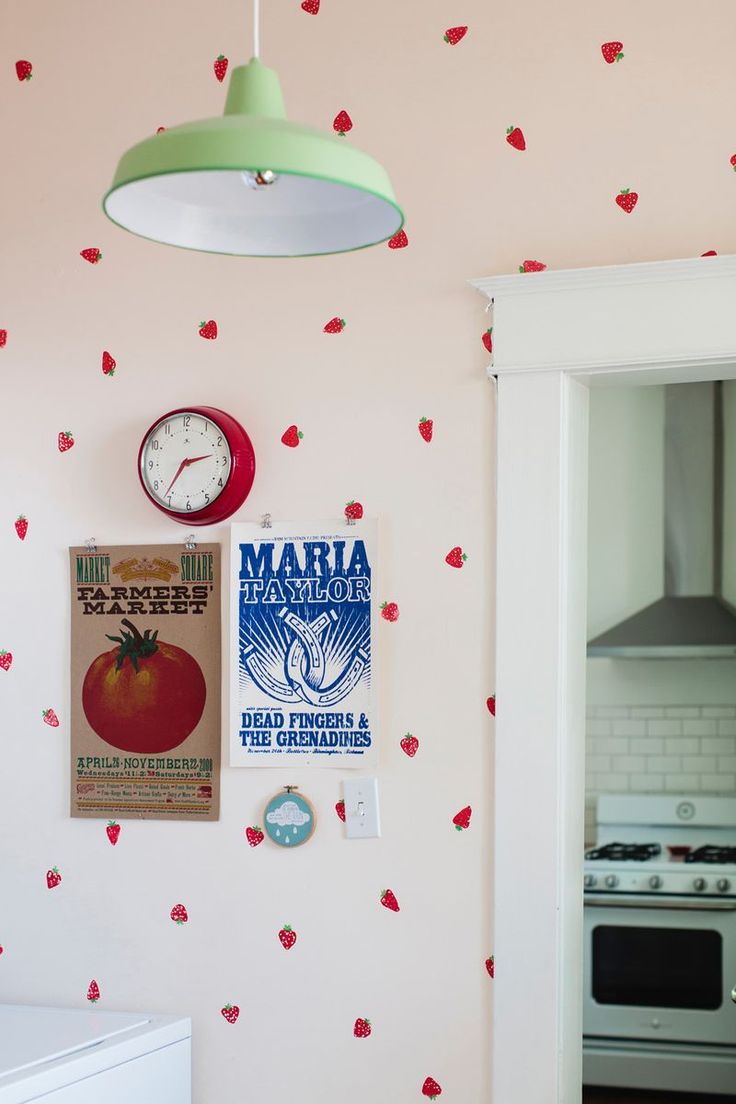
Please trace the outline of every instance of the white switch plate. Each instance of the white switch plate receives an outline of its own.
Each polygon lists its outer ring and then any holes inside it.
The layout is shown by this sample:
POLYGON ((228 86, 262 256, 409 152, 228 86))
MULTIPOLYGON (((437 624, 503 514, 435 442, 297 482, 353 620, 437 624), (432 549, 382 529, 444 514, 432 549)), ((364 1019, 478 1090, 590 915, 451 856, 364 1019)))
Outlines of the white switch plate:
POLYGON ((380 820, 378 796, 378 784, 376 778, 362 778, 344 781, 345 820, 347 837, 352 839, 380 837, 380 820))

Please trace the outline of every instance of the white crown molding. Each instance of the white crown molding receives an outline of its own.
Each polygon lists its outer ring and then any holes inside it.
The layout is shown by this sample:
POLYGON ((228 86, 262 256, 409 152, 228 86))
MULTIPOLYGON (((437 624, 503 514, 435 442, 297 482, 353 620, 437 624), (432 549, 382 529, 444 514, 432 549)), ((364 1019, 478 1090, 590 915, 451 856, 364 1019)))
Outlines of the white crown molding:
POLYGON ((659 373, 658 383, 675 382, 680 378, 684 380, 711 380, 736 378, 736 346, 733 350, 695 356, 691 355, 626 359, 618 358, 610 360, 585 361, 581 362, 565 361, 545 362, 526 364, 505 364, 497 366, 492 361, 486 368, 489 379, 494 379, 501 375, 546 372, 561 372, 572 376, 591 380, 595 377, 613 376, 620 377, 628 374, 659 373))

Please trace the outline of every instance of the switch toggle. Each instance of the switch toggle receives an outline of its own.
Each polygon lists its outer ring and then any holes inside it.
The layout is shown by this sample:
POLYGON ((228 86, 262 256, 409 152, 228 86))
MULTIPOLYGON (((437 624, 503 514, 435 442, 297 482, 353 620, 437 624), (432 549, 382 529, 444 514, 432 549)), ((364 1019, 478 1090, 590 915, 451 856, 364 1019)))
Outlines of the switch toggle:
POLYGON ((378 786, 376 777, 344 781, 345 822, 347 838, 354 839, 380 837, 380 821, 378 797, 378 786))

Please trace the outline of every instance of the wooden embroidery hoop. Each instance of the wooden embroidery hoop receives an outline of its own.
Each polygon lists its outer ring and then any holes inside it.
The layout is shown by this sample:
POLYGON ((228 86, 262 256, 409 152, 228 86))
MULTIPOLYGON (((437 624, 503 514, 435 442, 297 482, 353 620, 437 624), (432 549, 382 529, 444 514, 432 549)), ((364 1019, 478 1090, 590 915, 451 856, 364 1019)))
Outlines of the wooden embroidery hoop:
MULTIPOLYGON (((270 829, 267 817, 270 808, 277 798, 284 796, 280 790, 267 803, 264 809, 263 823, 267 837, 276 845, 290 850, 303 845, 311 839, 314 833, 316 825, 316 814, 312 802, 302 794, 297 795, 300 801, 306 805, 311 817, 311 822, 308 832, 300 839, 293 843, 288 843, 274 837, 270 829)), ((287 785, 281 788, 286 792, 287 797, 300 788, 295 785, 287 785)))

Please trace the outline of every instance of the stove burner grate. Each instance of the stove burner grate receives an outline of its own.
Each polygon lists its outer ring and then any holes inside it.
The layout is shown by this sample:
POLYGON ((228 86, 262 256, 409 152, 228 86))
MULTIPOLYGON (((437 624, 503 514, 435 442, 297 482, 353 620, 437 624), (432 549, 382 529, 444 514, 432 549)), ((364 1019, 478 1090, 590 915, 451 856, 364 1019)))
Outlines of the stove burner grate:
POLYGON ((705 845, 690 852, 685 858, 685 863, 736 864, 736 846, 714 845, 705 845))
POLYGON ((591 850, 585 853, 585 859, 616 861, 646 861, 661 855, 661 846, 656 843, 639 844, 635 843, 623 843, 613 842, 591 850))

